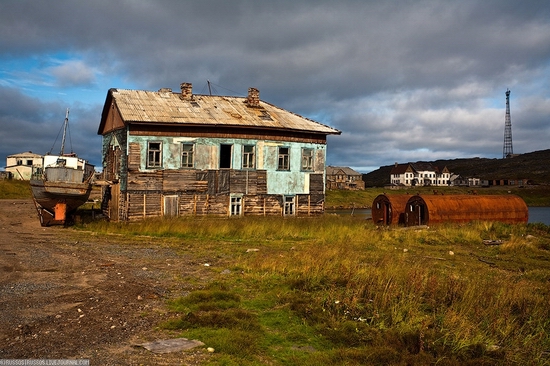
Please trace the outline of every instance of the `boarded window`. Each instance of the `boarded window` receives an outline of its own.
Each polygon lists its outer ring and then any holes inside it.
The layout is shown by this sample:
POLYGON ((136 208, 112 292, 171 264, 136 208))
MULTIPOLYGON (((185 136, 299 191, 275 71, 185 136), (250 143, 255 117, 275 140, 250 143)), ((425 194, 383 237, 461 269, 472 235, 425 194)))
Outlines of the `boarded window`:
POLYGON ((289 150, 291 150, 287 147, 279 147, 278 154, 278 170, 290 170, 290 161, 289 150))
POLYGON ((167 216, 178 216, 178 196, 176 195, 170 195, 168 196, 164 196, 164 215, 167 216))
POLYGON ((194 166, 194 144, 191 144, 185 143, 183 144, 182 145, 182 157, 181 162, 182 162, 181 166, 184 168, 193 168, 194 166))
POLYGON ((245 145, 243 148, 243 157, 242 168, 245 169, 254 169, 255 167, 255 146, 249 145, 245 145))
POLYGON ((160 142, 149 142, 148 145, 148 152, 147 167, 150 168, 155 168, 160 167, 162 166, 161 161, 162 163, 162 143, 160 142))
POLYGON ((314 159, 313 158, 314 154, 314 150, 310 148, 303 148, 302 151, 302 170, 305 171, 313 171, 313 163, 314 159))

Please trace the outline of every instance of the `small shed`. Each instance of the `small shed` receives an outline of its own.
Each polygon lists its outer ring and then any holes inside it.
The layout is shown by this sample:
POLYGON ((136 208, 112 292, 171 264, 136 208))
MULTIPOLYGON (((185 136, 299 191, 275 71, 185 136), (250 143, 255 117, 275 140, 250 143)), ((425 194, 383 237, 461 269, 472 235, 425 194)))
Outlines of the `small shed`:
POLYGON ((415 195, 410 198, 406 204, 405 219, 407 226, 426 225, 447 222, 494 221, 498 221, 506 223, 527 223, 528 219, 528 208, 523 199, 515 195, 415 195))
POLYGON ((405 224, 405 213, 407 202, 412 196, 408 194, 400 194, 392 195, 380 194, 373 201, 371 210, 372 214, 372 218, 375 225, 392 225, 405 224))

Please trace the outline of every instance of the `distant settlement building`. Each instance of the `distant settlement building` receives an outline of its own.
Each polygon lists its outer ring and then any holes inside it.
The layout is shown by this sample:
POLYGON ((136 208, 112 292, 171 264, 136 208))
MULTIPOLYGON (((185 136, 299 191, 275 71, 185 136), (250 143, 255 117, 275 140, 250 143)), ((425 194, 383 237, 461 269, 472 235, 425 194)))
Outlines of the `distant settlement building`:
POLYGON ((6 161, 6 165, 5 170, 9 176, 8 178, 19 180, 30 180, 32 174, 33 168, 37 169, 43 169, 43 156, 38 154, 33 153, 30 151, 27 152, 19 153, 7 156, 6 161))
POLYGON ((250 87, 247 97, 236 97, 205 95, 193 95, 191 83, 181 83, 181 93, 166 88, 156 91, 112 89, 108 91, 98 131, 104 137, 102 150, 104 182, 102 207, 105 214, 113 221, 135 220, 155 216, 204 215, 313 215, 324 213, 326 144, 328 135, 340 135, 340 131, 259 100, 259 90, 250 87))
POLYGON ((330 190, 334 190, 338 189, 343 190, 361 190, 365 189, 365 183, 362 179, 362 174, 348 167, 327 166, 326 171, 326 188, 330 190))
POLYGON ((447 168, 448 167, 440 167, 434 166, 430 163, 417 162, 417 163, 395 164, 390 173, 390 181, 392 185, 403 186, 446 186, 450 185, 450 178, 451 174, 447 168))

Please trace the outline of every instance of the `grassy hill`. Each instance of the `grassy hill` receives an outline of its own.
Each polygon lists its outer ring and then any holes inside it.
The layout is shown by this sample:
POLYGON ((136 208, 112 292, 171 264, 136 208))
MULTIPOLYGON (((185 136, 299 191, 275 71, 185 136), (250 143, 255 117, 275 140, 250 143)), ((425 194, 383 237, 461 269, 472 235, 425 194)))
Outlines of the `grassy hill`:
MULTIPOLYGON (((550 149, 521 154, 509 159, 467 158, 431 161, 430 163, 439 166, 446 166, 452 173, 461 175, 467 177, 477 177, 488 180, 495 179, 530 179, 536 184, 550 184, 550 149)), ((393 166, 383 166, 378 169, 363 176, 367 186, 383 186, 389 183, 390 172, 393 166)))

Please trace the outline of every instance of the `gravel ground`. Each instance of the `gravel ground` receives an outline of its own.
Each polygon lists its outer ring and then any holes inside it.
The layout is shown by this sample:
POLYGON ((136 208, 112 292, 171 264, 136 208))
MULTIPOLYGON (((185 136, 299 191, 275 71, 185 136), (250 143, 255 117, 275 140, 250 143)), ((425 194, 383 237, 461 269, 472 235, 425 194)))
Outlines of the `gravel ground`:
POLYGON ((212 274, 187 254, 182 254, 151 239, 130 240, 115 236, 101 236, 58 226, 42 228, 31 200, 0 200, 0 359, 89 359, 91 365, 197 365, 207 362, 209 355, 205 347, 168 354, 156 354, 134 345, 154 340, 174 338, 180 336, 158 328, 158 324, 174 314, 167 314, 166 299, 183 295, 190 289, 178 278, 190 277, 206 281, 212 274))

